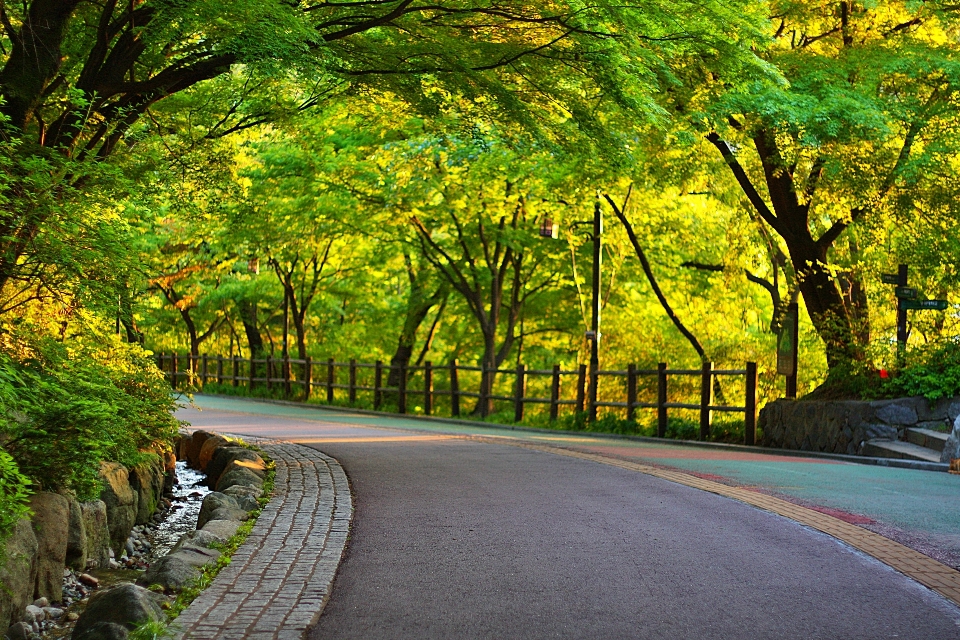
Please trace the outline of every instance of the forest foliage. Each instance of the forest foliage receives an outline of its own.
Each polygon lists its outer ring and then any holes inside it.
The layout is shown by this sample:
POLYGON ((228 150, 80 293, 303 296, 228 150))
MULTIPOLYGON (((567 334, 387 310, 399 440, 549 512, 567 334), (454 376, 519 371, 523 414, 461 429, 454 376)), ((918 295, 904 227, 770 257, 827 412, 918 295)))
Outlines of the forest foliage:
POLYGON ((107 457, 126 461, 172 434, 171 404, 149 354, 167 352, 417 363, 425 361, 572 367, 589 359, 591 244, 585 224, 598 204, 603 212, 601 367, 759 363, 762 398, 781 395, 774 352, 787 304, 801 303, 800 388, 804 394, 823 384, 865 394, 878 370, 890 370, 889 393, 956 394, 959 125, 958 7, 949 2, 755 0, 618 4, 553 1, 472 4, 466 1, 274 2, 34 0, 0 6, 0 402, 0 513, 21 508, 24 483, 92 495, 91 464, 107 457), (949 300, 947 311, 911 311, 907 358, 895 356, 895 294, 880 277, 905 262, 921 298, 949 300), (57 438, 69 438, 79 454, 69 461, 48 447, 57 438), (539 234, 547 219, 557 226, 556 238, 539 234))

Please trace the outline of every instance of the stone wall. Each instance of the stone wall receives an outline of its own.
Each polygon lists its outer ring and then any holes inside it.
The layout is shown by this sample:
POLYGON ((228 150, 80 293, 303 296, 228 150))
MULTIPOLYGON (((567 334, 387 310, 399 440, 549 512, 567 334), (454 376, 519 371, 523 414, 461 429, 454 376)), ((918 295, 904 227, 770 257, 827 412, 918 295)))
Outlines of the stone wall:
POLYGON ((864 443, 875 438, 895 439, 902 438, 907 427, 942 428, 952 426, 960 411, 960 398, 947 399, 932 403, 921 397, 874 401, 822 401, 778 400, 768 404, 760 412, 758 425, 763 431, 762 444, 769 447, 857 455, 861 453, 864 443))
POLYGON ((100 471, 104 487, 99 500, 80 504, 73 496, 46 492, 37 493, 31 497, 32 519, 20 521, 11 536, 5 543, 5 552, 0 558, 0 631, 20 620, 25 606, 40 598, 46 598, 52 602, 60 602, 63 576, 66 566, 79 569, 106 567, 114 554, 120 554, 134 524, 150 516, 159 504, 167 475, 172 472, 170 460, 150 453, 143 463, 131 470, 115 463, 104 463, 100 471))

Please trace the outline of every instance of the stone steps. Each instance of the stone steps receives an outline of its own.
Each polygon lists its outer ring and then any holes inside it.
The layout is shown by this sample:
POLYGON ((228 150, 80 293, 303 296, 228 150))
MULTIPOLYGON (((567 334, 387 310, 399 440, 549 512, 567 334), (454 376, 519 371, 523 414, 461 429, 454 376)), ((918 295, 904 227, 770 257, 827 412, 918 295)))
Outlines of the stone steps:
POLYGON ((924 447, 914 443, 895 440, 874 439, 865 443, 862 451, 862 455, 874 457, 893 458, 924 461, 940 463, 940 452, 924 447))
POLYGON ((908 428, 906 431, 906 441, 942 453, 949 435, 948 433, 935 431, 923 428, 908 428))

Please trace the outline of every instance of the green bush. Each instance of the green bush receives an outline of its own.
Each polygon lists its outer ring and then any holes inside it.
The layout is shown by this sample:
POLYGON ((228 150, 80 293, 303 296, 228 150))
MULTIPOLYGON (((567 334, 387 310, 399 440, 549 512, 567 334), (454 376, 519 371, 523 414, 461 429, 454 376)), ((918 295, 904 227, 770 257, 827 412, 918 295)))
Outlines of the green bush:
POLYGON ((29 514, 28 500, 30 493, 28 486, 30 482, 28 478, 21 473, 14 459, 7 453, 0 448, 0 559, 2 559, 2 543, 11 533, 18 520, 29 514))
POLYGON ((882 385, 883 394, 888 397, 909 396, 922 396, 931 401, 960 395, 960 344, 955 339, 928 344, 911 349, 906 356, 907 365, 898 371, 882 385))
POLYGON ((171 412, 175 404, 162 378, 145 352, 137 346, 115 343, 109 349, 83 348, 68 349, 56 341, 41 341, 21 350, 19 354, 28 356, 18 360, 7 353, 0 353, 0 442, 35 490, 73 491, 80 500, 95 499, 100 491, 99 467, 101 461, 111 460, 131 467, 142 460, 142 450, 161 447, 175 437, 179 424, 171 412))

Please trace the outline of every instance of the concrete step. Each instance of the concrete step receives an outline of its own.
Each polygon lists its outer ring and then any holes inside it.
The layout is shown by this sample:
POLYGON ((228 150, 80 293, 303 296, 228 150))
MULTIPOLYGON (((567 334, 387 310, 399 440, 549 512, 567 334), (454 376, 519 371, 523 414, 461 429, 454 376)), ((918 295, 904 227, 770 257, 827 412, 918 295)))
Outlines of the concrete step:
POLYGON ((908 428, 906 432, 906 441, 930 449, 942 452, 944 448, 949 435, 948 433, 935 431, 923 428, 908 428))
POLYGON ((879 439, 874 439, 865 443, 861 455, 876 457, 893 458, 913 460, 919 460, 940 463, 940 452, 909 442, 879 439))

